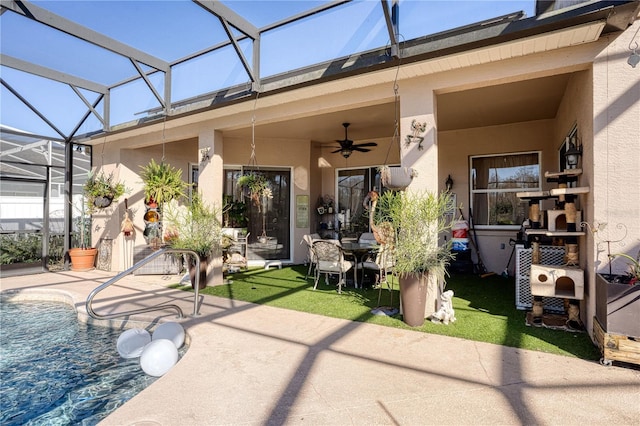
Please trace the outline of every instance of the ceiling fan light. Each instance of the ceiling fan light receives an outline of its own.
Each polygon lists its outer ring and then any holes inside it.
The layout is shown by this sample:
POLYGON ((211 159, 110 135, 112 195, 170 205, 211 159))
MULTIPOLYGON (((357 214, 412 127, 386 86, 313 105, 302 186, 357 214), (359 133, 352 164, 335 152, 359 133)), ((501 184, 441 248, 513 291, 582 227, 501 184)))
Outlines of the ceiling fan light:
POLYGON ((341 152, 341 154, 344 158, 348 158, 352 153, 353 151, 350 149, 343 149, 339 152, 341 152))

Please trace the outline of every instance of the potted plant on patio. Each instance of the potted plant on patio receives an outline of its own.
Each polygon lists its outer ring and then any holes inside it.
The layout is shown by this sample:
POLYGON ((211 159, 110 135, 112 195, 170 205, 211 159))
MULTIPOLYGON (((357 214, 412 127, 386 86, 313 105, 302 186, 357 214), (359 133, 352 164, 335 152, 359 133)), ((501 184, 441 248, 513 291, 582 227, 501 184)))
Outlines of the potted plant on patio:
MULTIPOLYGON (((199 284, 200 289, 206 287, 206 274, 208 262, 216 250, 220 250, 223 238, 220 212, 214 207, 207 205, 201 198, 200 194, 194 194, 190 202, 185 205, 179 205, 176 199, 166 204, 164 214, 166 225, 164 240, 171 248, 191 250, 197 253, 200 259, 199 284)), ((195 287, 195 263, 191 256, 188 257, 189 270, 193 289, 195 287)))
POLYGON ((115 180, 113 173, 105 174, 102 170, 98 173, 90 172, 83 186, 82 200, 79 205, 73 204, 74 208, 79 211, 79 215, 75 221, 80 238, 80 247, 71 248, 68 253, 71 264, 70 268, 74 271, 86 271, 94 269, 97 253, 97 249, 90 246, 91 224, 91 214, 100 209, 107 207, 128 191, 123 183, 115 180))
POLYGON ((77 210, 79 210, 80 215, 75 218, 75 223, 78 228, 80 247, 71 248, 68 253, 71 264, 70 269, 74 271, 88 271, 94 269, 95 265, 95 261, 97 254, 97 249, 93 247, 87 246, 90 244, 91 224, 91 218, 86 208, 88 204, 83 194, 83 198, 79 207, 75 206, 77 210))
POLYGON ((640 250, 635 258, 625 253, 609 254, 609 273, 596 273, 596 317, 604 330, 609 333, 640 338, 640 304, 638 300, 640 296, 640 250), (623 259, 627 268, 624 274, 612 274, 612 263, 616 258, 623 259))
POLYGON ((127 192, 127 189, 123 183, 115 180, 113 173, 105 174, 104 172, 96 173, 92 171, 89 174, 88 178, 83 186, 83 190, 86 202, 87 209, 89 214, 93 214, 96 210, 108 207, 116 200, 127 192))
POLYGON ((444 280, 447 265, 453 258, 451 247, 451 239, 440 241, 442 234, 449 231, 452 225, 452 220, 446 213, 451 210, 452 196, 446 191, 439 195, 429 192, 402 191, 402 192, 387 191, 378 198, 378 223, 389 221, 395 231, 395 240, 391 249, 394 259, 394 270, 399 277, 401 302, 403 310, 403 321, 414 328, 424 324, 427 290, 431 276, 439 283, 444 280))
POLYGON ((396 166, 383 165, 378 168, 383 186, 386 188, 393 190, 404 190, 411 182, 413 178, 417 176, 417 172, 413 168, 396 166))

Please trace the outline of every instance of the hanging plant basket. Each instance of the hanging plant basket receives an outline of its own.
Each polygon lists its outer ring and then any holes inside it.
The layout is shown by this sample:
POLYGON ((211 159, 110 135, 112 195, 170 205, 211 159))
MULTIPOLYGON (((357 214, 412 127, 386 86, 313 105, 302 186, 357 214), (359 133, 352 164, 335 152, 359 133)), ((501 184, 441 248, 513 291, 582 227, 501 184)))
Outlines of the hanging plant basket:
POLYGON ((111 205, 113 201, 116 201, 129 190, 123 183, 116 180, 113 173, 106 174, 102 172, 98 173, 91 172, 83 186, 83 192, 86 198, 86 205, 89 213, 92 214, 97 210, 105 208, 111 205))
POLYGON ((405 167, 399 167, 382 166, 380 169, 382 185, 385 187, 392 190, 403 190, 407 188, 417 174, 417 173, 413 168, 405 167))

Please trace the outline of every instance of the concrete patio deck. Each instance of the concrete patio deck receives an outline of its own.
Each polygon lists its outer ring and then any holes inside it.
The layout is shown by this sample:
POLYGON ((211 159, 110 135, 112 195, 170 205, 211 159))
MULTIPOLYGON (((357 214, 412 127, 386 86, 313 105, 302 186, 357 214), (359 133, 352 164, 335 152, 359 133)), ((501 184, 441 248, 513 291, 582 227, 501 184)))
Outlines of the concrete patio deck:
MULTIPOLYGON (((130 276, 97 295, 95 306, 97 313, 120 311, 167 302, 179 304, 188 316, 180 320, 190 339, 188 351, 173 369, 104 420, 100 425, 273 425, 296 424, 329 425, 399 425, 526 424, 591 425, 598 424, 637 425, 640 418, 640 370, 635 368, 605 367, 595 362, 411 331, 353 322, 201 295, 199 315, 193 318, 193 294, 167 288, 167 284, 178 282, 179 276, 130 276)), ((90 291, 115 274, 100 271, 68 272, 2 278, 0 288, 16 298, 72 299, 80 315, 86 318, 85 301, 90 291)), ((174 311, 163 311, 128 318, 126 322, 176 321, 174 311)))

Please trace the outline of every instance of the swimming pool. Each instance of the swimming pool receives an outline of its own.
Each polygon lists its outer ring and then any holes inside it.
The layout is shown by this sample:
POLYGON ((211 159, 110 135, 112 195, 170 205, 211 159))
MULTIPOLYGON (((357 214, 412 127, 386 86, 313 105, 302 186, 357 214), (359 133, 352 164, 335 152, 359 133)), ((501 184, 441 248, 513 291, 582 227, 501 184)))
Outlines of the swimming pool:
POLYGON ((126 359, 120 357, 116 347, 117 338, 123 331, 79 322, 74 308, 64 303, 36 301, 9 302, 0 296, 0 322, 2 329, 0 336, 0 425, 65 425, 72 424, 95 425, 158 378, 145 375, 140 367, 138 358, 126 359))

